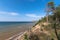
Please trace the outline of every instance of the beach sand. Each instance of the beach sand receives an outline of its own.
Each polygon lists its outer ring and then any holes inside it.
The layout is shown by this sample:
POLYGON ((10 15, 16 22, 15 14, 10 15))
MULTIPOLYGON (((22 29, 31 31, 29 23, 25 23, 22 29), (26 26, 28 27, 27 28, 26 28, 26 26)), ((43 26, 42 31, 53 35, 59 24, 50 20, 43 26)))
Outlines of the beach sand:
POLYGON ((24 29, 15 29, 13 30, 12 30, 5 32, 0 33, 0 40, 4 40, 8 38, 21 32, 24 32, 26 30, 24 29))

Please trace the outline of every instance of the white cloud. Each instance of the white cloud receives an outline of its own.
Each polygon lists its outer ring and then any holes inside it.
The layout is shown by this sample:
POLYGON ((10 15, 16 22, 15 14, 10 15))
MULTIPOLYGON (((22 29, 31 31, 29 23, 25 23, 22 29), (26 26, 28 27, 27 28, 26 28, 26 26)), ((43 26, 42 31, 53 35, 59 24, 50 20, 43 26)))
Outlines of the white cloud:
POLYGON ((26 14, 26 16, 27 16, 29 20, 38 20, 42 17, 41 16, 34 14, 26 14))
POLYGON ((13 15, 15 16, 20 14, 13 12, 12 12, 8 14, 13 15))
POLYGON ((30 14, 26 14, 26 16, 27 16, 29 20, 35 20, 35 21, 40 19, 46 15, 42 15, 30 14))
POLYGON ((5 12, 1 11, 0 14, 5 15, 10 15, 15 16, 20 15, 18 13, 14 12, 5 12))
POLYGON ((34 18, 39 18, 42 17, 35 14, 26 14, 26 16, 34 18))
POLYGON ((7 12, 2 12, 1 10, 0 14, 7 14, 7 12))

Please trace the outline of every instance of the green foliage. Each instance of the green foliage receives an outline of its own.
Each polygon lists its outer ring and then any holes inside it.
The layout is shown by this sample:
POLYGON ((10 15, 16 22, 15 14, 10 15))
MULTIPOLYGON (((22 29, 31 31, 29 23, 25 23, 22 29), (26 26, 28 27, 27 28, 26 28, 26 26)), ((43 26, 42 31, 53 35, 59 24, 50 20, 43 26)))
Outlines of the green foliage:
MULTIPOLYGON (((48 7, 52 13, 52 14, 48 16, 49 20, 48 20, 51 24, 47 26, 46 29, 52 28, 50 29, 55 29, 55 33, 56 35, 57 31, 56 29, 60 29, 60 5, 56 7, 55 5, 54 7, 54 2, 49 2, 48 5, 48 7), (56 20, 57 17, 57 22, 56 20), (56 25, 56 23, 57 23, 57 24, 56 25)), ((42 22, 46 22, 46 17, 44 17, 38 21, 35 25, 36 25, 42 22)), ((58 40, 60 39, 60 35, 59 38, 58 40)), ((43 26, 45 27, 46 26, 42 25, 43 26)), ((53 40, 55 39, 50 39, 53 40)), ((58 36, 57 34, 56 36, 58 36)))
POLYGON ((58 34, 59 38, 59 40, 60 40, 60 34, 58 34))
POLYGON ((51 10, 51 11, 55 9, 54 4, 54 2, 50 2, 49 1, 48 6, 51 10))
POLYGON ((59 23, 60 17, 59 19, 60 15, 60 7, 59 6, 57 7, 54 6, 54 2, 50 2, 49 1, 48 6, 50 9, 51 10, 53 11, 51 11, 53 14, 53 18, 54 16, 53 20, 54 19, 52 23, 53 23, 54 27, 53 25, 54 28, 57 39, 60 40, 57 32, 57 25, 58 27, 57 23, 59 23))
POLYGON ((28 35, 26 33, 24 36, 24 40, 28 40, 28 35))
POLYGON ((59 6, 57 7, 56 8, 56 15, 58 16, 56 16, 60 22, 60 6, 59 6))

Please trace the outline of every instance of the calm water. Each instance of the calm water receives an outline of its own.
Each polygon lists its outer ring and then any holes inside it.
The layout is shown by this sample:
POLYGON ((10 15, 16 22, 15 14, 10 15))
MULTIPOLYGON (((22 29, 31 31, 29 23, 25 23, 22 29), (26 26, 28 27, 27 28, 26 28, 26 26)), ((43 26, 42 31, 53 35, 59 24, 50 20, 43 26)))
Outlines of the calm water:
POLYGON ((2 39, 2 36, 4 39, 5 37, 7 38, 11 36, 13 36, 11 34, 14 34, 18 32, 18 33, 29 29, 31 27, 36 23, 33 23, 33 22, 0 22, 0 38, 1 40, 4 40, 2 39), (9 36, 6 36, 6 35, 9 35, 9 36), (10 33, 12 33, 10 34, 10 33))

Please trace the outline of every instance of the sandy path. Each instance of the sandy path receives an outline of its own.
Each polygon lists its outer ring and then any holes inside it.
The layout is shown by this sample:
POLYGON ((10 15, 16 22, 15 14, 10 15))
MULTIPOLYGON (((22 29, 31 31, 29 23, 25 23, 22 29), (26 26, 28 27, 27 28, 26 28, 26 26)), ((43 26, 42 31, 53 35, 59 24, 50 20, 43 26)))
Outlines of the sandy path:
POLYGON ((43 29, 43 31, 41 31, 41 25, 36 25, 34 29, 31 31, 35 32, 38 28, 41 33, 45 33, 45 34, 49 35, 51 34, 47 31, 43 29))

